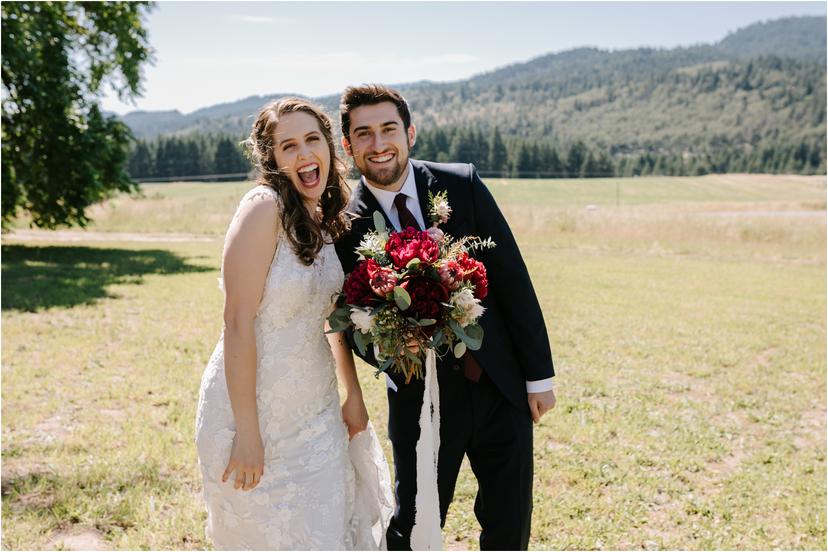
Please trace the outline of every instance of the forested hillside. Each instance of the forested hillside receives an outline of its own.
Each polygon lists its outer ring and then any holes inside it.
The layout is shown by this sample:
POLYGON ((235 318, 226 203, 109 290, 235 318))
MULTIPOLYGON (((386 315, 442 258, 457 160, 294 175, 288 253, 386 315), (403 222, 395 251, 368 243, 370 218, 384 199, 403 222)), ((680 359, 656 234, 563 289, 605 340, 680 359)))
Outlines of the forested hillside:
MULTIPOLYGON (((424 158, 473 161, 486 171, 505 174, 542 173, 551 176, 595 176, 607 174, 698 174, 730 171, 825 173, 826 99, 826 18, 802 17, 758 23, 729 35, 717 44, 671 49, 639 49, 610 52, 592 48, 582 48, 544 56, 460 81, 448 83, 423 82, 400 87, 410 102, 420 136, 416 154, 424 158)), ((149 158, 161 143, 155 138, 161 134, 175 134, 179 140, 204 143, 203 135, 228 136, 238 143, 250 125, 255 111, 275 94, 207 108, 186 116, 174 112, 129 114, 124 119, 144 142, 149 158)), ((332 115, 337 113, 338 95, 316 98, 332 115)), ((168 168, 134 176, 165 176, 173 169, 168 168)), ((215 148, 204 147, 203 157, 215 156, 215 148)))

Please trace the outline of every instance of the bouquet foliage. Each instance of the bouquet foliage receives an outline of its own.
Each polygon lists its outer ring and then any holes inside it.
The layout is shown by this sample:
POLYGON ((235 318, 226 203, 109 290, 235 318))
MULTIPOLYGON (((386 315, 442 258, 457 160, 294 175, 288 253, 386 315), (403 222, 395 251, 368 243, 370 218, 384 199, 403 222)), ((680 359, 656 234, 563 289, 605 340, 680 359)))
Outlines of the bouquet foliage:
POLYGON ((478 350, 482 344, 483 330, 477 323, 485 308, 480 304, 489 291, 485 265, 469 255, 472 250, 495 247, 493 240, 474 237, 454 238, 438 229, 438 225, 446 222, 452 214, 445 191, 435 195, 429 194, 429 219, 433 226, 424 232, 411 227, 398 232, 388 232, 382 213, 373 212, 375 229, 365 234, 356 250, 360 259, 351 273, 347 276, 333 312, 328 319, 332 333, 352 328, 354 341, 361 354, 365 356, 368 346, 373 347, 379 364, 378 374, 389 369, 404 375, 407 382, 414 378, 422 378, 424 353, 428 349, 446 352, 450 349, 458 359, 468 350, 478 350))

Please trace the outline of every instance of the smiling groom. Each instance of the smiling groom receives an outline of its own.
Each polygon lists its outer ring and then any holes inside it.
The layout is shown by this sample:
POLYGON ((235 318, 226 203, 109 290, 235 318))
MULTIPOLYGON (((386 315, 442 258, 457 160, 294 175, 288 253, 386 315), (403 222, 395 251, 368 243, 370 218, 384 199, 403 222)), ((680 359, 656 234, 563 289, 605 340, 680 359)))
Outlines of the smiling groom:
MULTIPOLYGON (((479 486, 473 510, 481 526, 480 545, 481 550, 525 550, 528 546, 532 510, 533 424, 556 403, 551 381, 554 373, 549 342, 543 316, 527 270, 509 226, 473 165, 432 163, 408 158, 417 137, 406 100, 395 90, 378 84, 345 89, 340 108, 343 147, 362 175, 348 205, 353 218, 351 230, 335 245, 345 274, 352 271, 358 259, 355 250, 363 235, 374 228, 373 213, 378 210, 385 216, 387 226, 399 230, 411 225, 424 231, 427 194, 447 191, 453 214, 442 230, 456 237, 472 235, 493 239, 497 246, 474 254, 488 269, 489 293, 482 303, 486 310, 479 322, 485 331, 482 348, 459 359, 447 354, 438 364, 437 372, 440 394, 440 445, 438 463, 438 485, 441 525, 445 522, 464 455, 468 457, 479 486)), ((413 380, 407 385, 399 374, 387 374, 389 411, 388 430, 394 454, 396 508, 386 535, 389 550, 411 549, 410 535, 415 520, 416 478, 416 448, 424 389, 424 380, 413 380)), ((376 361, 370 353, 363 359, 376 366, 376 361)))

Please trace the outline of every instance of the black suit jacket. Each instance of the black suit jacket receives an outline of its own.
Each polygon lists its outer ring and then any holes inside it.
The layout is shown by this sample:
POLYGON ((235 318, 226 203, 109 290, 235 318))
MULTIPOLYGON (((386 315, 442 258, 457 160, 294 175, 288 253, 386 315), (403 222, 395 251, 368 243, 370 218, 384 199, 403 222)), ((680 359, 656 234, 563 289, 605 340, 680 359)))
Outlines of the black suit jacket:
MULTIPOLYGON (((427 204, 428 192, 436 193, 447 190, 449 203, 453 211, 449 221, 440 227, 455 238, 470 235, 493 239, 497 245, 493 249, 478 250, 473 255, 486 265, 490 294, 481 302, 486 310, 479 322, 484 331, 483 346, 472 354, 481 367, 508 400, 518 408, 528 410, 525 382, 553 377, 554 371, 549 341, 542 313, 526 267, 511 231, 494 199, 471 164, 449 164, 426 162, 411 159, 422 213, 427 221, 427 204)), ((353 218, 350 232, 337 242, 336 249, 345 273, 352 271, 358 259, 355 249, 366 232, 374 229, 373 214, 375 210, 385 215, 387 228, 394 229, 376 199, 361 181, 353 191, 348 209, 353 218)), ((442 359, 441 364, 460 365, 450 352, 442 359)), ((363 359, 376 367, 376 361, 370 353, 363 359)))

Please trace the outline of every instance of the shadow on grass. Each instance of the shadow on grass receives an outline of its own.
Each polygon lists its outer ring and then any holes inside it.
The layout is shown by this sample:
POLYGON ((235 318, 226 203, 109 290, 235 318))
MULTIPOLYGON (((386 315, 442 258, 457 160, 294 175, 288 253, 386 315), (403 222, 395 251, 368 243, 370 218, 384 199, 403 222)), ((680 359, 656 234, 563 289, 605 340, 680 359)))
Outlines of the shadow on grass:
POLYGON ((102 298, 111 297, 106 289, 109 285, 128 283, 141 284, 143 275, 154 274, 173 274, 211 271, 209 267, 188 264, 180 257, 166 250, 138 250, 66 246, 49 246, 3 245, 2 250, 2 310, 33 311, 55 307, 71 307, 83 304, 91 304, 102 298))

